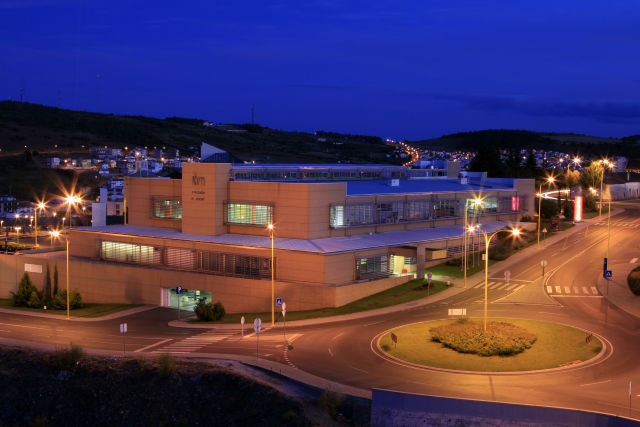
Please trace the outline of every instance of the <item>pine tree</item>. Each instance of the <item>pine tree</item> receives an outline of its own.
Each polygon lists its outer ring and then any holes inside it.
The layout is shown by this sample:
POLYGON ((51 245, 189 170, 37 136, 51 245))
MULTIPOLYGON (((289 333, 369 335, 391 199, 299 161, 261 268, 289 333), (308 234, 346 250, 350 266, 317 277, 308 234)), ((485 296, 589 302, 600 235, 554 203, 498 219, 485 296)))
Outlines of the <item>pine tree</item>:
POLYGON ((53 279, 54 283, 53 294, 53 298, 58 292, 59 287, 58 284, 58 273, 57 264, 55 264, 54 269, 54 274, 53 279))
POLYGON ((52 292, 52 286, 49 266, 47 263, 47 268, 44 288, 43 291, 43 304, 46 305, 51 305, 52 297, 51 290, 52 292))

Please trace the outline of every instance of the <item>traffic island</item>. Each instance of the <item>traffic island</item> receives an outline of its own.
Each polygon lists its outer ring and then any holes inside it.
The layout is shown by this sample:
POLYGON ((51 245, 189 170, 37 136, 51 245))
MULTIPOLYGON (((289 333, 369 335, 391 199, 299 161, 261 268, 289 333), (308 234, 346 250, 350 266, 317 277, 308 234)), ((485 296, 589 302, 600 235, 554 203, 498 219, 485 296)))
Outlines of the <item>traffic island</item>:
MULTIPOLYGON (((444 331, 459 329, 456 325, 462 325, 461 320, 442 320, 423 322, 402 326, 378 335, 376 344, 380 354, 409 365, 448 370, 480 372, 509 372, 534 371, 566 367, 587 361, 602 353, 604 346, 600 339, 588 332, 560 324, 520 319, 492 319, 490 323, 494 324, 492 331, 494 339, 481 340, 482 330, 467 330, 466 338, 445 337, 444 331), (487 351, 496 341, 501 341, 503 347, 495 346, 496 351, 487 351), (505 339, 495 339, 496 335, 501 336, 505 339)), ((468 325, 482 324, 482 319, 470 319, 468 325)))

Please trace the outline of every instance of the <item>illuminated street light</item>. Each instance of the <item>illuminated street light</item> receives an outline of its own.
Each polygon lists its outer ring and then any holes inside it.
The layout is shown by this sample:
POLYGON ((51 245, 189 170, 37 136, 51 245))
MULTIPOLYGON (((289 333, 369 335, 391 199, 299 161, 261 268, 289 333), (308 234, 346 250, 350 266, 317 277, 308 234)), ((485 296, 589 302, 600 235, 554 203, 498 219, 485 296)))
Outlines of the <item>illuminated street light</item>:
POLYGON ((607 159, 602 159, 604 160, 599 161, 602 165, 601 182, 600 186, 599 201, 599 216, 603 215, 602 214, 602 199, 603 183, 605 171, 605 167, 613 168, 614 164, 607 159))
POLYGON ((35 215, 35 247, 37 250, 38 246, 38 226, 37 222, 38 216, 38 211, 42 211, 44 210, 46 206, 44 202, 39 202, 37 205, 35 215))
POLYGON ((17 226, 19 227, 15 227, 16 234, 17 240, 17 244, 19 244, 19 232, 21 229, 21 227, 17 226))
POLYGON ((494 237, 501 232, 510 232, 514 236, 520 236, 520 230, 515 228, 508 230, 502 229, 495 232, 489 236, 485 231, 480 228, 480 225, 474 227, 470 227, 471 231, 476 230, 482 233, 485 241, 485 278, 484 301, 484 312, 483 329, 486 333, 487 327, 487 318, 488 296, 488 271, 489 249, 490 243, 493 237, 494 237))
POLYGON ((267 227, 270 235, 271 243, 271 323, 273 328, 275 326, 275 322, 274 307, 275 302, 274 279, 275 268, 274 263, 274 226, 271 222, 267 227))
MULTIPOLYGON (((541 212, 542 190, 542 186, 544 182, 540 184, 540 186, 538 195, 539 199, 538 219, 537 240, 537 248, 539 248, 540 244, 540 239, 541 217, 541 212)), ((555 180, 556 179, 552 176, 553 177, 548 177, 546 181, 547 183, 552 184, 555 180)))
MULTIPOLYGON (((69 276, 69 241, 68 237, 65 238, 66 244, 66 319, 69 320, 70 318, 70 307, 69 276)), ((60 232, 56 230, 57 231, 50 231, 51 239, 60 237, 60 232)))
MULTIPOLYGON (((473 227, 469 227, 467 221, 468 203, 465 203, 464 228, 463 226, 464 234, 464 249, 463 254, 464 272, 463 277, 464 275, 464 288, 468 287, 467 286, 467 229, 469 228, 469 232, 473 230, 473 227)), ((482 202, 482 198, 475 198, 473 201, 474 206, 474 210, 481 206, 482 202)))

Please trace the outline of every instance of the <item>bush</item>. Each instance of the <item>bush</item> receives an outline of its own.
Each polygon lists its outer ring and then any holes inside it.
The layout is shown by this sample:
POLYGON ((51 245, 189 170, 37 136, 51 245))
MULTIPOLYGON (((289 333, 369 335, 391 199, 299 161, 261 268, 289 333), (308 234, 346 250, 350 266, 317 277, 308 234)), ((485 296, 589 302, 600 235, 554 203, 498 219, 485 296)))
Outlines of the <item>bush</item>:
POLYGON ((216 321, 222 319, 226 315, 226 311, 223 306, 221 302, 217 302, 214 304, 208 303, 198 302, 194 309, 194 311, 198 319, 202 321, 216 321))
POLYGON ((77 364, 84 356, 84 351, 81 347, 77 345, 71 344, 69 348, 61 349, 57 349, 50 358, 50 363, 58 369, 67 369, 71 368, 77 364))
POLYGON ((17 293, 12 292, 13 298, 13 305, 18 306, 39 307, 40 301, 40 296, 38 291, 31 281, 30 276, 25 272, 22 277, 18 285, 17 293), (30 305, 35 304, 37 305, 30 305))
POLYGON ((319 408, 336 420, 338 416, 343 402, 343 395, 335 391, 324 390, 318 399, 318 404, 319 408))
MULTIPOLYGON (((67 308, 67 293, 65 289, 60 289, 56 294, 53 299, 53 306, 55 309, 64 310, 67 308)), ((69 305, 71 310, 74 309, 83 307, 82 299, 80 294, 77 290, 73 290, 70 295, 69 305)))
POLYGON ((531 347, 537 339, 536 335, 521 327, 509 323, 492 321, 487 323, 487 332, 483 331, 483 326, 481 322, 472 322, 465 319, 453 323, 431 328, 429 332, 433 341, 441 343, 445 346, 461 353, 477 354, 482 356, 503 355, 511 355, 519 353, 531 347))
POLYGON ((636 268, 630 272, 627 278, 628 285, 631 291, 634 295, 636 295, 640 296, 640 267, 636 268))
POLYGON ((161 378, 166 378, 175 372, 176 368, 176 363, 175 358, 171 355, 167 354, 163 354, 158 357, 158 361, 159 365, 158 372, 161 378))
POLYGON ((535 222, 534 218, 528 215, 523 215, 520 220, 522 222, 535 222))

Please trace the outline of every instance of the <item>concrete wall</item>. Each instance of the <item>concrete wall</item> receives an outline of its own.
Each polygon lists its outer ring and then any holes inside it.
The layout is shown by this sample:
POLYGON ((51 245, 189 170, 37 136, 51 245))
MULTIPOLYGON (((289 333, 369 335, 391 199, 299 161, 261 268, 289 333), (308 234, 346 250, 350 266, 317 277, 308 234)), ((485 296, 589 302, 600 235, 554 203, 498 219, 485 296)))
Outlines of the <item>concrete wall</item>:
POLYGON ((152 200, 152 196, 162 196, 182 198, 182 187, 181 180, 153 178, 139 178, 127 177, 125 180, 125 191, 126 203, 128 214, 128 224, 133 225, 166 228, 181 229, 181 221, 177 220, 159 219, 155 219, 151 218, 152 200))
POLYGON ((199 163, 184 163, 182 169, 182 205, 183 211, 182 232, 187 234, 216 235, 225 233, 223 210, 223 203, 227 198, 228 193, 229 173, 231 168, 231 164, 199 163))
POLYGON ((372 389, 371 426, 457 426, 466 425, 517 426, 521 427, 530 426, 613 426, 626 427, 637 426, 637 422, 626 418, 584 411, 527 405, 446 398, 398 392, 386 390, 372 389))

